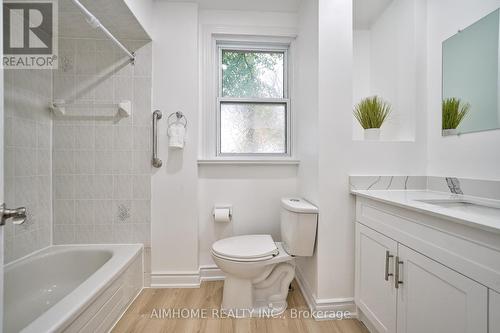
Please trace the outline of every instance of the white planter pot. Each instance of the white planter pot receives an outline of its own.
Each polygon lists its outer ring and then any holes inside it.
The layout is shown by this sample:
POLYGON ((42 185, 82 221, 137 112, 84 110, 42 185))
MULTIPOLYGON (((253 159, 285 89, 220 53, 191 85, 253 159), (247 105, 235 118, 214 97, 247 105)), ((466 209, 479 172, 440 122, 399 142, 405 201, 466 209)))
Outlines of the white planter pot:
POLYGON ((442 136, 446 136, 457 135, 458 133, 457 129, 445 129, 443 130, 442 131, 442 136))
POLYGON ((369 129, 364 129, 364 139, 366 140, 375 141, 380 140, 380 128, 371 128, 369 129))

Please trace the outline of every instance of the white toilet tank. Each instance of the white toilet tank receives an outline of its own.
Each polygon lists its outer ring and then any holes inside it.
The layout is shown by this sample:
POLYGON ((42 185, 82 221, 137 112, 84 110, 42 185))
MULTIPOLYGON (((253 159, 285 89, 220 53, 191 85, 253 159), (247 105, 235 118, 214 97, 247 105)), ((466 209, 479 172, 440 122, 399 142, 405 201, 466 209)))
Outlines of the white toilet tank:
POLYGON ((313 256, 318 217, 318 208, 303 199, 297 198, 283 198, 281 201, 281 239, 285 249, 288 254, 296 256, 313 256))

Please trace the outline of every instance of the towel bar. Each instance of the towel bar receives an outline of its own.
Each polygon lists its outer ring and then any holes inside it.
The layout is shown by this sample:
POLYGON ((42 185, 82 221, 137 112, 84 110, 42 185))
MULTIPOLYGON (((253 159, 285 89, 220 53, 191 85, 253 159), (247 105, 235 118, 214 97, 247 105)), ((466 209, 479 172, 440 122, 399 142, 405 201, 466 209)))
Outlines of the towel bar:
POLYGON ((170 114, 167 119, 168 126, 172 125, 170 121, 171 117, 175 116, 176 118, 175 122, 180 122, 183 120, 184 120, 184 124, 183 124, 186 129, 187 125, 188 122, 186 117, 182 112, 178 111, 170 114))

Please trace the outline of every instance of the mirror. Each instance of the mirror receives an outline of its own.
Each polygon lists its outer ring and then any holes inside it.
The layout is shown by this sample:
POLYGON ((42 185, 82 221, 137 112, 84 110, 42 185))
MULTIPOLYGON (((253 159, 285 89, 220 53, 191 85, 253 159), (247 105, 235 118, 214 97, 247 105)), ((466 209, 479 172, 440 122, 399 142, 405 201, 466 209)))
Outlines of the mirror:
POLYGON ((500 128, 500 107, 499 90, 500 86, 499 45, 500 17, 500 9, 498 9, 449 38, 442 43, 442 62, 443 66, 442 79, 443 117, 443 135, 458 134, 496 129, 500 128), (460 111, 466 113, 460 121, 460 111))

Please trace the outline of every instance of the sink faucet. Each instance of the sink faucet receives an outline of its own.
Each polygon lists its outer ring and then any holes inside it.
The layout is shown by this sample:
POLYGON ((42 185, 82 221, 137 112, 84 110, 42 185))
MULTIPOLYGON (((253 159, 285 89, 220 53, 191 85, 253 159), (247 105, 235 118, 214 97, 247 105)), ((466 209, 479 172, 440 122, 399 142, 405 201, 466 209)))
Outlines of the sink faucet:
POLYGON ((445 177, 448 187, 453 194, 463 194, 463 192, 460 187, 460 183, 458 179, 459 178, 445 177))

